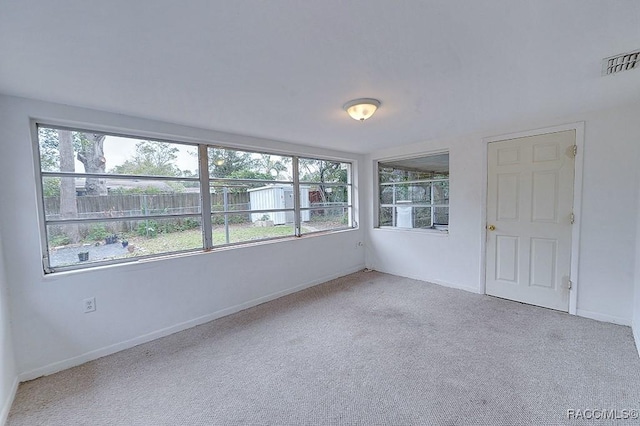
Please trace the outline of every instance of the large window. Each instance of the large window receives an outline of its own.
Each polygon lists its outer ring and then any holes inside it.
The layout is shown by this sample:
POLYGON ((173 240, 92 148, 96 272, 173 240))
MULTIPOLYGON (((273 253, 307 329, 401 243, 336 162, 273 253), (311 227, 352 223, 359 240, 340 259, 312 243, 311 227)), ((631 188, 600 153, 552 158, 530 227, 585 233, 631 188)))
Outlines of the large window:
POLYGON ((447 232, 449 224, 449 153, 436 154, 408 159, 389 161, 382 161, 378 163, 379 208, 378 213, 378 226, 414 229, 430 229, 447 232))
POLYGON ((130 261, 141 258, 185 252, 207 250, 218 247, 353 227, 352 206, 351 163, 247 151, 209 145, 157 140, 38 125, 38 155, 40 167, 40 190, 42 198, 44 269, 48 272, 130 261))

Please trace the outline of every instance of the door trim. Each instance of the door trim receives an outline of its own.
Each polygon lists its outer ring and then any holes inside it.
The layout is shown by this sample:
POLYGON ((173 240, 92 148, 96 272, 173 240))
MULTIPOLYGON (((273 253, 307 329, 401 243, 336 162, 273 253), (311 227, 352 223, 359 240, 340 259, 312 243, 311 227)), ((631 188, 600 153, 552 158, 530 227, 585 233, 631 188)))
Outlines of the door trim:
POLYGON ((582 121, 554 126, 482 138, 483 148, 483 170, 481 228, 480 294, 486 294, 486 264, 487 232, 486 228, 488 184, 488 144, 494 142, 571 130, 575 131, 577 154, 575 158, 573 212, 575 216, 575 221, 572 230, 570 277, 572 283, 572 287, 569 293, 569 314, 577 315, 577 297, 579 286, 579 265, 582 195, 584 140, 585 123, 582 121))

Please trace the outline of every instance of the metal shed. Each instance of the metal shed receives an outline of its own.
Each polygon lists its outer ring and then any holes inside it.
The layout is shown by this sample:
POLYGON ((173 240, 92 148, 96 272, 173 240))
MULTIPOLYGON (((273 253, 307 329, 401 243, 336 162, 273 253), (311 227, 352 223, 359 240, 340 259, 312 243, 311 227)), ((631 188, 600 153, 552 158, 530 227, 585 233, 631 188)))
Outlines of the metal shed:
MULTIPOLYGON (((249 189, 251 210, 263 210, 294 209, 293 192, 293 186, 285 184, 278 184, 276 185, 269 185, 259 188, 249 189)), ((265 214, 269 215, 269 220, 273 221, 275 225, 290 223, 294 223, 294 212, 285 212, 255 213, 251 214, 252 223, 262 219, 265 214)), ((309 186, 300 186, 300 192, 301 198, 300 203, 302 208, 307 208, 310 206, 309 197, 309 186)), ((305 222, 310 220, 310 211, 301 211, 301 220, 305 222)))

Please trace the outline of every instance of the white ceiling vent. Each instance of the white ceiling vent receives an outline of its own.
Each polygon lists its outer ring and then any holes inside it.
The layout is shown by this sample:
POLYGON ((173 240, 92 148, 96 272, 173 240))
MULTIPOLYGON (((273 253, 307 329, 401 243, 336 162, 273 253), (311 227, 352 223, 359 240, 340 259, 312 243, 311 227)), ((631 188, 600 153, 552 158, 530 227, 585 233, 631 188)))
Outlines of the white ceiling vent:
POLYGON ((640 49, 635 51, 626 53, 603 59, 602 64, 602 76, 610 75, 640 67, 640 49))

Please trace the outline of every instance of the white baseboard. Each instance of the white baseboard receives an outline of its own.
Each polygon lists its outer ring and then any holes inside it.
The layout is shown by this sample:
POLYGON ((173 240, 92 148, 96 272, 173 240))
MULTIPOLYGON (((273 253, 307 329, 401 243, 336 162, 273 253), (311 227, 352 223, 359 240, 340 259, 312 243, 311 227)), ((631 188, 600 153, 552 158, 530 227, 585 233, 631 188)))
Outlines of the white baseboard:
POLYGON ((371 269, 382 273, 386 273, 406 278, 414 279, 420 281, 431 283, 446 287, 467 291, 473 293, 480 294, 479 290, 473 287, 461 285, 444 281, 438 280, 427 279, 423 277, 417 276, 412 275, 405 272, 398 271, 384 270, 373 267, 370 267, 371 269))
POLYGON ((20 373, 18 378, 20 382, 31 380, 43 376, 52 374, 126 349, 179 332, 258 305, 305 289, 347 275, 363 270, 365 266, 363 264, 346 269, 288 289, 273 293, 193 319, 168 327, 158 330, 124 341, 81 354, 77 356, 53 363, 28 371, 20 373))
POLYGON ((640 355, 640 320, 636 321, 632 321, 632 331, 634 338, 639 357, 640 355))
POLYGON ((579 316, 605 322, 611 323, 628 326, 631 326, 631 321, 630 319, 604 314, 597 312, 595 312, 579 309, 576 310, 576 315, 579 316))
POLYGON ((19 378, 15 376, 15 378, 10 391, 2 405, 2 410, 0 413, 0 425, 4 425, 6 422, 12 405, 15 398, 19 383, 19 378))
POLYGON ((469 286, 465 286, 448 282, 437 280, 428 280, 428 282, 432 283, 446 287, 457 289, 473 293, 480 294, 481 294, 477 288, 474 288, 469 286))

